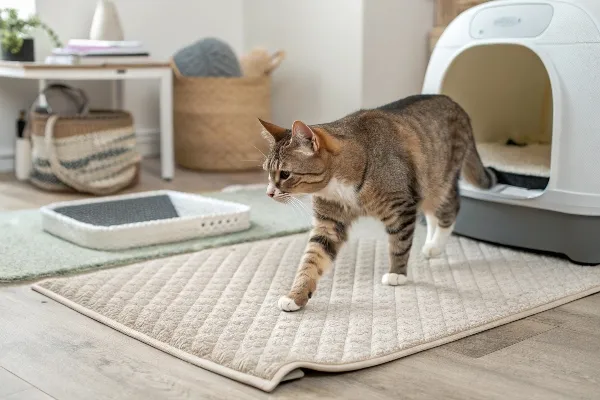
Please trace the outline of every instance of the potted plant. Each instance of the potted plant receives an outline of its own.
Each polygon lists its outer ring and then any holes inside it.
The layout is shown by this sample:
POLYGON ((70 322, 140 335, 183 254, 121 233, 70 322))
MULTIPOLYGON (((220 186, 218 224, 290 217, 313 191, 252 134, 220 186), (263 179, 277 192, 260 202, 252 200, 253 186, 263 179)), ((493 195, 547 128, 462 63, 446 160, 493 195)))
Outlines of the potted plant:
POLYGON ((36 16, 32 16, 26 19, 20 18, 16 9, 10 8, 0 9, 0 47, 3 60, 12 61, 31 62, 35 59, 33 38, 31 36, 31 32, 35 29, 41 29, 47 33, 50 39, 56 47, 63 47, 56 33, 36 16))

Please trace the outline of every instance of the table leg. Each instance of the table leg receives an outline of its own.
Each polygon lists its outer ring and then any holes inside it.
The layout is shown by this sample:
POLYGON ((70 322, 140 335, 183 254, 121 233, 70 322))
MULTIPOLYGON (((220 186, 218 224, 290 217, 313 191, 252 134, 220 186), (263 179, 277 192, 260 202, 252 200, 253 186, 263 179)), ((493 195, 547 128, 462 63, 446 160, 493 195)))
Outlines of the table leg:
POLYGON ((114 110, 118 110, 122 109, 124 104, 123 95, 123 80, 112 80, 111 83, 111 106, 114 110))
POLYGON ((163 74, 160 82, 160 146, 161 168, 162 179, 171 180, 174 175, 174 146, 173 123, 173 90, 172 73, 170 69, 163 74))
MULTIPOLYGON (((45 89, 47 85, 47 81, 44 79, 39 79, 38 82, 38 88, 39 92, 37 93, 40 93, 45 89)), ((38 106, 42 108, 46 107, 48 104, 46 99, 44 95, 42 93, 39 97, 38 106)))

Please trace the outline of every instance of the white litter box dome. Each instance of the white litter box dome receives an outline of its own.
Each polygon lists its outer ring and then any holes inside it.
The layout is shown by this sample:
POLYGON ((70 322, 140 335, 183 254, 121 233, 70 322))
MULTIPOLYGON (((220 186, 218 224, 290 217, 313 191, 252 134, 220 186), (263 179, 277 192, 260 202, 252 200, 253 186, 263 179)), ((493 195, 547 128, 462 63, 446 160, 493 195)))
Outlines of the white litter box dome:
POLYGON ((464 209, 476 204, 477 213, 467 211, 457 224, 457 232, 484 239, 518 246, 563 253, 580 262, 600 263, 600 249, 587 256, 591 250, 573 250, 574 244, 561 244, 565 237, 559 236, 551 240, 523 240, 524 235, 547 235, 538 229, 580 232, 600 238, 600 71, 600 0, 527 0, 496 0, 474 7, 459 15, 442 34, 431 56, 423 88, 424 94, 447 94, 464 107, 471 117, 478 148, 485 164, 508 178, 491 191, 478 190, 461 182, 464 209), (465 218, 488 217, 493 203, 499 218, 504 214, 506 229, 501 233, 488 233, 483 227, 471 228, 465 218), (536 230, 524 229, 523 224, 506 217, 507 213, 534 224, 536 230), (512 240, 503 236, 515 234, 514 229, 522 230, 512 240), (574 220, 585 221, 584 225, 574 224, 574 220))

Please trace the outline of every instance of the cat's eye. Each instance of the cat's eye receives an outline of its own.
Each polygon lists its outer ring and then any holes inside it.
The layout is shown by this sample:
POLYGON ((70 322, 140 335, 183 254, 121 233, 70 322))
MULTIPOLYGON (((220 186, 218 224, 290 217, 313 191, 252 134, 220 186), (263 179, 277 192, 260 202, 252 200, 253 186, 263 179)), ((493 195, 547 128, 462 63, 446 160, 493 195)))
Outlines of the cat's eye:
POLYGON ((289 178, 290 174, 290 172, 288 171, 280 171, 279 176, 281 180, 285 180, 289 178))

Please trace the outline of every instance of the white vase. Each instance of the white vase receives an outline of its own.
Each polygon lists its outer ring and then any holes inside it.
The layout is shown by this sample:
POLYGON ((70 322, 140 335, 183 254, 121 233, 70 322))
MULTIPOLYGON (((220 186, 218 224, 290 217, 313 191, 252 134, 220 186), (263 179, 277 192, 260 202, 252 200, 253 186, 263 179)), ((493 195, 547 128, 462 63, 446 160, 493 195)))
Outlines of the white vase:
POLYGON ((97 4, 90 31, 90 39, 95 40, 121 41, 124 40, 124 36, 122 28, 115 5, 112 0, 99 0, 97 4))

